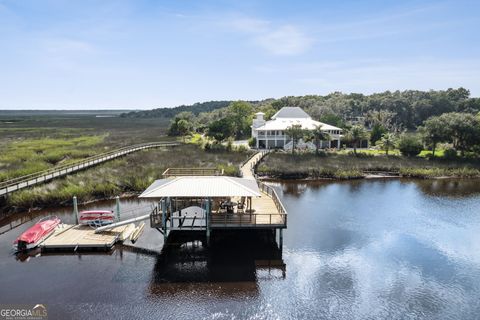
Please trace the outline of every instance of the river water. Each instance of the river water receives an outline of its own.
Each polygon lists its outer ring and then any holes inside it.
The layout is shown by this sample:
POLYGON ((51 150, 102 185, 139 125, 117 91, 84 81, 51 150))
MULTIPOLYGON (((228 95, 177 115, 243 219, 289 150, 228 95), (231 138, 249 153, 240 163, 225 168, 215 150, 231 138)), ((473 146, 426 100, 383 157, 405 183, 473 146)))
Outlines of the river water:
MULTIPOLYGON (((17 215, 0 221, 0 304, 44 303, 51 319, 97 319, 113 318, 126 319, 374 319, 480 319, 480 180, 431 180, 419 181, 390 179, 341 182, 283 182, 275 183, 289 214, 282 253, 262 238, 249 234, 242 238, 226 238, 207 251, 197 242, 185 243, 172 254, 160 253, 164 239, 158 231, 148 228, 135 245, 118 246, 108 254, 41 254, 36 252, 21 256, 12 255, 11 244, 16 236, 41 217, 50 213, 56 214, 66 223, 74 221, 71 208, 17 215)), ((152 204, 134 199, 121 199, 122 218, 144 214, 152 204)), ((113 209, 113 200, 82 207, 113 209)))

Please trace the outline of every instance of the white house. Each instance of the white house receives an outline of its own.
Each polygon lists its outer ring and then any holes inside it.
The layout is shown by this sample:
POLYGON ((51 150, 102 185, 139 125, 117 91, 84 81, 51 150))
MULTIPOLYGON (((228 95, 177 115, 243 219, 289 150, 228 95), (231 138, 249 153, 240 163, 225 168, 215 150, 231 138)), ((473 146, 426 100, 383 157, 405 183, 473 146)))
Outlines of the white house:
POLYGON ((316 126, 321 126, 322 130, 328 133, 331 139, 330 141, 321 141, 321 148, 340 148, 340 142, 342 131, 342 129, 337 127, 314 120, 304 111, 298 107, 283 107, 268 121, 264 121, 264 113, 260 112, 256 113, 256 117, 253 121, 252 126, 252 137, 256 138, 256 147, 262 149, 283 148, 292 140, 284 132, 289 127, 293 125, 301 125, 302 129, 313 130, 316 126))

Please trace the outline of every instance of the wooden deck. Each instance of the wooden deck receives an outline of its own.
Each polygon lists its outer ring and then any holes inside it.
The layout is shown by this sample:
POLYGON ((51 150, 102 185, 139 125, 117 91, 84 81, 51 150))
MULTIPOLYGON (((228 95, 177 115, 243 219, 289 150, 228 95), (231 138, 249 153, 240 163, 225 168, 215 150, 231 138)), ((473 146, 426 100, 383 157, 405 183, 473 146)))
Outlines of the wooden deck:
MULTIPOLYGON (((266 193, 262 191, 262 196, 258 198, 252 198, 252 206, 253 212, 250 214, 249 212, 229 214, 223 214, 213 213, 211 217, 211 228, 213 229, 217 228, 242 227, 246 228, 253 227, 251 228, 276 227, 283 227, 286 223, 286 215, 280 213, 275 204, 273 199, 266 193)), ((234 203, 240 200, 239 199, 233 198, 234 203)))
POLYGON ((44 250, 53 250, 58 249, 66 250, 89 249, 100 249, 109 250, 120 239, 126 235, 121 233, 126 232, 129 225, 117 227, 117 228, 97 234, 95 234, 95 229, 89 226, 77 225, 69 225, 63 224, 56 229, 53 235, 46 239, 40 246, 44 250))
MULTIPOLYGON (((276 192, 273 187, 257 180, 257 183, 261 192, 261 197, 252 197, 252 213, 245 209, 245 212, 239 212, 235 207, 233 213, 220 213, 217 208, 211 213, 209 225, 210 229, 234 229, 243 228, 248 229, 252 228, 265 229, 271 228, 282 229, 287 227, 287 213, 276 192)), ((167 216, 166 226, 163 226, 161 211, 156 208, 151 215, 151 227, 162 229, 165 227, 169 230, 207 230, 207 222, 205 216, 196 214, 189 214, 184 208, 181 217, 175 212, 167 216)), ((252 168, 259 162, 266 152, 258 152, 242 165, 240 169, 243 178, 250 179, 256 179, 252 168)), ((236 203, 240 202, 240 197, 232 197, 232 201, 236 203)))

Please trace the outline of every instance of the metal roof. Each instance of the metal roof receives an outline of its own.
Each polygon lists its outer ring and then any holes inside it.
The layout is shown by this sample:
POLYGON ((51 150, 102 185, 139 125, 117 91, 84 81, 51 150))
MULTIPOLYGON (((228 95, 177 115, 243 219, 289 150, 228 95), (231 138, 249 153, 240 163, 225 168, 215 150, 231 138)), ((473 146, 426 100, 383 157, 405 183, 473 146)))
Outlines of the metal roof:
POLYGON ((262 126, 253 129, 256 130, 285 130, 293 125, 301 125, 303 129, 312 130, 316 128, 314 127, 320 126, 324 130, 338 130, 342 131, 342 129, 337 127, 314 120, 310 118, 306 119, 294 118, 276 118, 278 119, 268 121, 262 126))
POLYGON ((184 176, 174 178, 157 180, 144 191, 139 197, 144 198, 179 197, 239 197, 243 196, 248 197, 260 197, 261 193, 255 180, 241 178, 222 176, 184 176))
POLYGON ((283 118, 303 118, 301 119, 307 118, 311 118, 304 110, 299 107, 282 107, 276 114, 272 116, 272 119, 283 118))

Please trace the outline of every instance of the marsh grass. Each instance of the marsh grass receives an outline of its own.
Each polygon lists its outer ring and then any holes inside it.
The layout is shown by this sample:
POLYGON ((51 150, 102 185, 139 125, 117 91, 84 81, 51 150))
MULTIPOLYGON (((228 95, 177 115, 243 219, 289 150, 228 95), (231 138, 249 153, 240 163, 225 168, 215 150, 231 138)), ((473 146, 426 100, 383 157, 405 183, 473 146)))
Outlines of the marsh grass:
POLYGON ((363 154, 357 157, 347 154, 343 154, 329 153, 322 156, 317 156, 313 154, 302 154, 294 156, 284 153, 271 153, 265 157, 263 161, 257 166, 257 172, 261 175, 277 178, 330 178, 345 179, 360 178, 371 172, 387 172, 410 177, 417 177, 426 178, 447 176, 466 177, 480 176, 480 162, 473 160, 464 160, 428 159, 420 157, 387 156, 368 154, 363 154))
POLYGON ((101 145, 107 136, 105 135, 92 135, 67 138, 54 138, 24 139, 10 142, 0 147, 0 181, 2 181, 48 169, 54 167, 59 164, 64 164, 91 156, 102 151, 101 145))
POLYGON ((169 167, 196 167, 224 169, 226 174, 235 176, 239 175, 239 165, 248 157, 249 153, 243 152, 212 151, 208 152, 195 145, 182 145, 174 148, 146 150, 131 154, 119 159, 114 160, 64 178, 54 180, 49 183, 17 192, 11 194, 7 200, 7 206, 4 210, 19 210, 36 207, 45 207, 71 204, 71 199, 75 194, 81 203, 101 198, 109 198, 124 193, 139 193, 145 190, 153 181, 162 177, 162 173, 169 167))

